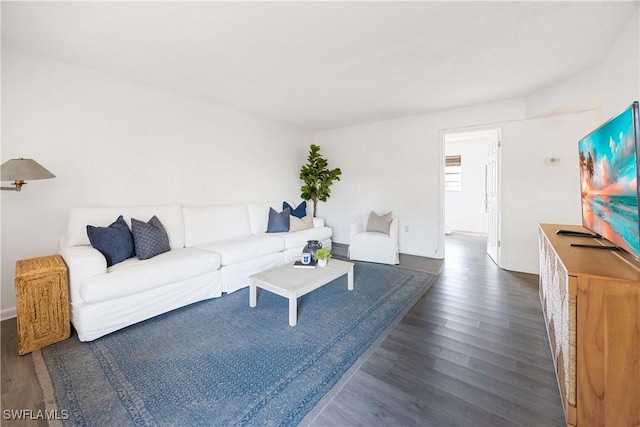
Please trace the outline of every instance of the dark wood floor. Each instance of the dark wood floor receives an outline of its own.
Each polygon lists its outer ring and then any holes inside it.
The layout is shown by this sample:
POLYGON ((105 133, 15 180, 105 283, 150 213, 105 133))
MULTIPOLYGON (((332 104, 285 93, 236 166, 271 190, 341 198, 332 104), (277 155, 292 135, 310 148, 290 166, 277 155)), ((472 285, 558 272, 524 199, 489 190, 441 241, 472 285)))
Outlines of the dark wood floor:
MULTIPOLYGON (((538 276, 501 270, 486 256, 486 242, 484 238, 454 234, 446 238, 446 256, 439 279, 402 320, 310 425, 317 426, 550 426, 564 425, 564 417, 537 291, 538 276)), ((441 267, 437 261, 416 257, 402 257, 401 264, 428 271, 441 267)))
POLYGON ((0 426, 15 426, 26 427, 47 425, 46 421, 30 418, 37 418, 38 411, 44 411, 43 395, 36 376, 31 355, 18 356, 16 318, 1 321, 0 339, 1 343, 1 400, 2 418, 0 418, 0 426), (33 411, 33 416, 27 413, 23 413, 23 419, 7 419, 3 410, 20 410, 33 411))
MULTIPOLYGON (((484 238, 454 234, 446 238, 446 262, 401 254, 401 265, 429 272, 441 272, 439 279, 402 320, 311 424, 317 426, 546 426, 562 425, 564 419, 537 292, 537 276, 510 272, 499 269, 486 255, 484 238)), ((2 409, 30 409, 36 411, 44 409, 43 398, 34 371, 31 356, 17 356, 15 318, 2 322, 1 348, 2 374, 2 409)), ((44 421, 10 421, 1 419, 2 426, 21 426, 46 425, 44 421)), ((344 248, 337 245, 334 251, 339 255, 344 248)))

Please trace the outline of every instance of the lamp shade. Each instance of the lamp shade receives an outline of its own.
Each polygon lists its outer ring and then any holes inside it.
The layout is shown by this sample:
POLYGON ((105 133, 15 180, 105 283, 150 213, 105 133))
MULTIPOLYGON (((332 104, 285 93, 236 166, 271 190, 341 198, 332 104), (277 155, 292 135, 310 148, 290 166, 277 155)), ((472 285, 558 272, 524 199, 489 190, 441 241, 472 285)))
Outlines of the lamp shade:
POLYGON ((1 181, 22 181, 55 178, 55 175, 32 159, 18 158, 20 159, 11 159, 0 166, 1 181))

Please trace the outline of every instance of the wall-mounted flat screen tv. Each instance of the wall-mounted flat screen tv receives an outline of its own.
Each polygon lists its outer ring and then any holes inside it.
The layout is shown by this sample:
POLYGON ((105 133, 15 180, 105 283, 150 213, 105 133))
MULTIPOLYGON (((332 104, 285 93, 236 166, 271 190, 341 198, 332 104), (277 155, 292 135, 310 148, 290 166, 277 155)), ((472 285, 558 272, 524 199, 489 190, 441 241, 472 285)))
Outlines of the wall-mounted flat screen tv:
POLYGON ((583 226, 640 259, 640 225, 638 199, 638 157, 640 126, 637 100, 621 113, 604 124, 579 141, 579 152, 581 185, 582 219, 583 226))

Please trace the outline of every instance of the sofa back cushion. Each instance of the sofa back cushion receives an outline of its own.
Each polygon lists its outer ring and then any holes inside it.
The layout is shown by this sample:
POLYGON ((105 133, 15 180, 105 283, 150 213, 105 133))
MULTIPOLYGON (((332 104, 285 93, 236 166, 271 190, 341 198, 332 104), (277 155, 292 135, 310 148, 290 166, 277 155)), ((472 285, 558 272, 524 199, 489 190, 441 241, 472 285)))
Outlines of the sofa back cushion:
POLYGON ((113 223, 121 214, 131 229, 131 217, 147 222, 152 216, 156 215, 163 225, 169 238, 171 248, 177 248, 184 247, 185 237, 185 229, 182 208, 178 203, 174 205, 126 207, 75 207, 70 209, 67 227, 67 246, 90 245, 86 225, 105 227, 113 223))
POLYGON ((254 234, 264 233, 267 231, 269 210, 271 207, 278 212, 281 212, 282 201, 272 201, 274 202, 256 203, 248 203, 247 207, 249 215, 251 227, 251 233, 254 234))
POLYGON ((223 240, 231 238, 249 235, 251 234, 251 230, 248 211, 246 204, 232 204, 234 205, 183 207, 185 226, 185 247, 193 247, 205 243, 223 240))

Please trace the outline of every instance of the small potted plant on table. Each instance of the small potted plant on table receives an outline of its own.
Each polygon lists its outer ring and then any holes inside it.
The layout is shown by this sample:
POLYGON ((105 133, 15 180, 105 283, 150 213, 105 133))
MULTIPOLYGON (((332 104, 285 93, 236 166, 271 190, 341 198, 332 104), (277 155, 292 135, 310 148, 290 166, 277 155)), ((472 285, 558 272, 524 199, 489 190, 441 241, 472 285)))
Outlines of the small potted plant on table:
POLYGON ((328 261, 332 256, 329 250, 323 247, 319 249, 315 252, 314 257, 317 261, 319 267, 324 267, 327 265, 328 261))

